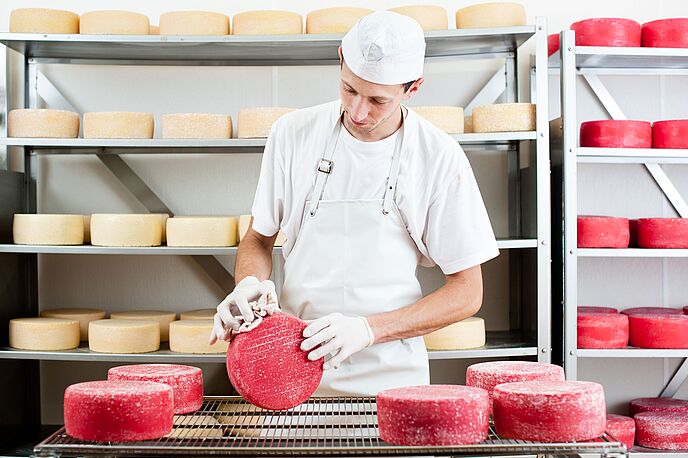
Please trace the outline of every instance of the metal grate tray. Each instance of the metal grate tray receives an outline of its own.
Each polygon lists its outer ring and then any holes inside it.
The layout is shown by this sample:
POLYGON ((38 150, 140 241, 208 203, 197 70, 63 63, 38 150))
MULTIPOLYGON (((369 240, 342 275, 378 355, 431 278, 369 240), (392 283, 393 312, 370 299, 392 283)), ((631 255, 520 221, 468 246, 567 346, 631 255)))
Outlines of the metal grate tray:
POLYGON ((482 443, 462 446, 394 446, 381 441, 378 434, 375 398, 366 397, 314 398, 303 404, 287 411, 267 411, 249 404, 240 397, 206 397, 201 409, 191 414, 175 416, 175 427, 169 435, 157 440, 123 443, 86 442, 70 438, 63 427, 34 448, 35 456, 167 456, 174 455, 197 456, 281 456, 286 457, 327 455, 332 456, 370 456, 469 455, 473 456, 554 454, 598 454, 608 456, 625 454, 625 447, 614 439, 606 435, 593 441, 582 443, 537 443, 499 438, 491 426, 488 440, 482 443))

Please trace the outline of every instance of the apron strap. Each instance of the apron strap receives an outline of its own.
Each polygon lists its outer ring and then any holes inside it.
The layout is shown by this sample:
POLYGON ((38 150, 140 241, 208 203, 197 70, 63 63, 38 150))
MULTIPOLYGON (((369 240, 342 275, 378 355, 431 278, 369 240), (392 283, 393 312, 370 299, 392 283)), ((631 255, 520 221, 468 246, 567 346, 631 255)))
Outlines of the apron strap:
POLYGON ((401 160, 402 153, 401 155, 404 133, 404 125, 406 116, 402 107, 402 125, 398 132, 390 167, 390 171, 384 195, 382 213, 386 216, 390 211, 391 207, 396 191, 401 160))
POLYGON ((318 173, 316 180, 309 210, 310 216, 315 216, 318 207, 323 195, 326 182, 329 175, 332 171, 334 164, 332 160, 343 124, 341 123, 341 114, 328 141, 323 158, 319 161, 317 169, 318 173))

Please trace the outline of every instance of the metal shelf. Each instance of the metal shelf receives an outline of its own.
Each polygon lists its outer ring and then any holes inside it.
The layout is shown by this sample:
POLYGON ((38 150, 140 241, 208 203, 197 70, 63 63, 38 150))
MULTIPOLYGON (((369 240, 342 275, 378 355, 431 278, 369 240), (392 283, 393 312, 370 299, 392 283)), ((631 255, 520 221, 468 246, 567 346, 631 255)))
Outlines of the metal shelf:
POLYGON ((688 164, 688 149, 677 149, 613 148, 600 148, 580 147, 576 149, 579 164, 580 163, 609 163, 632 164, 656 163, 673 164, 688 164))
MULTIPOLYGON (((649 70, 688 70, 688 49, 682 48, 654 48, 620 47, 596 47, 574 46, 575 64, 577 69, 626 69, 649 70)), ((559 52, 549 57, 549 68, 559 68, 561 63, 559 52)))
POLYGON ((605 248, 582 248, 576 250, 578 257, 610 257, 633 258, 677 258, 688 257, 688 249, 656 249, 634 248, 621 249, 605 248))
POLYGON ((688 357, 688 349, 655 349, 633 348, 629 347, 624 349, 578 349, 577 354, 579 358, 684 358, 688 357))

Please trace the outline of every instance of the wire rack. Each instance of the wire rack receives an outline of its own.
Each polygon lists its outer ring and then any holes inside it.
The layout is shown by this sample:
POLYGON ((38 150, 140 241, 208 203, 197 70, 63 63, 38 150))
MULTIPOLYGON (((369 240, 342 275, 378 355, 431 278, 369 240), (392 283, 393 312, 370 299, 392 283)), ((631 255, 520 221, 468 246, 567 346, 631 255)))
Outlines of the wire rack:
POLYGON ((191 414, 175 416, 173 431, 162 439, 136 442, 85 442, 68 436, 63 427, 34 448, 34 456, 165 456, 176 455, 199 456, 281 456, 285 457, 325 455, 330 456, 371 456, 468 455, 472 456, 554 454, 596 454, 608 456, 625 455, 625 448, 612 437, 605 435, 593 441, 577 443, 537 443, 499 438, 491 426, 487 440, 479 444, 456 446, 398 446, 385 443, 379 438, 375 398, 359 397, 313 398, 301 405, 286 411, 269 411, 253 406, 239 397, 206 397, 201 409, 191 414))

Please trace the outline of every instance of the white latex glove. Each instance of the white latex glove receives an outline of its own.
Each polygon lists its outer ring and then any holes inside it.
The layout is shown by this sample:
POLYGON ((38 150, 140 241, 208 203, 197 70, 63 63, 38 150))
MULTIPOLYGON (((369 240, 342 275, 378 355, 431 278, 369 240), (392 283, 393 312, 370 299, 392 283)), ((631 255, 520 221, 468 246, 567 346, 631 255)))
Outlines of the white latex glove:
POLYGON ((241 280, 234 289, 217 307, 217 312, 214 317, 214 325, 208 342, 212 345, 218 340, 231 340, 233 333, 244 332, 254 328, 244 325, 253 322, 256 317, 274 313, 279 308, 274 284, 271 280, 259 281, 255 276, 248 276, 241 280), (255 305, 261 301, 260 312, 257 312, 255 305), (269 302, 269 307, 263 306, 269 302))
POLYGON ((305 351, 309 351, 308 358, 313 361, 322 358, 329 354, 333 356, 324 362, 324 369, 337 369, 341 363, 355 353, 373 344, 375 338, 366 318, 362 316, 355 317, 345 316, 339 313, 333 313, 312 321, 304 330, 303 335, 306 339, 302 343, 300 348, 305 351))

